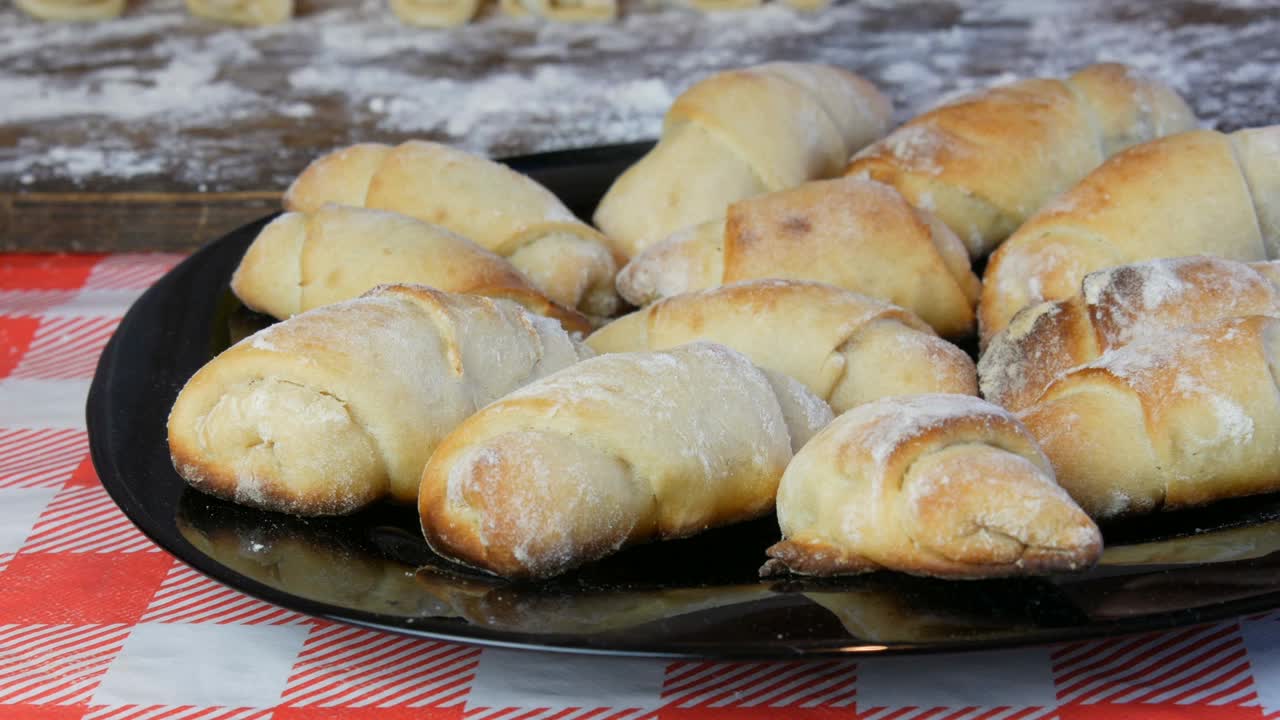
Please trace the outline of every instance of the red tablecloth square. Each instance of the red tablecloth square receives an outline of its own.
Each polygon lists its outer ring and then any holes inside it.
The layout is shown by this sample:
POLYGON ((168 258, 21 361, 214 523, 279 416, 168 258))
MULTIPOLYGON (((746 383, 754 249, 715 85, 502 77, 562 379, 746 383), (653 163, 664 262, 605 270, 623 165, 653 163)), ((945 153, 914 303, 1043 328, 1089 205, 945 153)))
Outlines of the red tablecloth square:
POLYGON ((0 624, 17 623, 91 624, 104 623, 137 623, 176 559, 165 553, 139 552, 94 554, 72 553, 20 553, 11 560, 0 583, 0 624))

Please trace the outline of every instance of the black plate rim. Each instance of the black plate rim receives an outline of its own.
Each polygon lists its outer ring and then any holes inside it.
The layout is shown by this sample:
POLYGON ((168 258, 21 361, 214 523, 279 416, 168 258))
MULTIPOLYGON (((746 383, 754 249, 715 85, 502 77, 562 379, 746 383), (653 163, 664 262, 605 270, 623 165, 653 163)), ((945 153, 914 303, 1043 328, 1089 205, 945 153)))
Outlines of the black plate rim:
MULTIPOLYGON (((198 271, 221 246, 278 215, 274 212, 203 245, 144 291, 124 315, 99 358, 87 397, 85 412, 90 457, 104 489, 133 525, 164 551, 211 579, 254 598, 316 618, 426 639, 459 642, 488 647, 603 656, 669 658, 756 659, 772 660, 982 652, 1122 636, 1231 620, 1280 608, 1280 587, 1266 594, 1231 600, 1206 608, 1179 609, 1146 615, 1139 619, 1113 619, 1074 627, 1034 629, 1023 634, 970 641, 858 643, 852 638, 811 641, 746 642, 732 645, 722 642, 652 643, 621 640, 608 634, 541 634, 488 628, 446 618, 413 618, 389 616, 351 608, 342 608, 279 590, 240 574, 210 558, 179 536, 166 536, 135 495, 135 488, 123 474, 115 471, 108 431, 112 412, 119 409, 110 402, 111 378, 120 367, 125 340, 135 333, 143 309, 166 297, 181 276, 198 271)), ((547 152, 503 160, 518 167, 553 167, 595 156, 638 153, 652 144, 646 142, 547 152)))

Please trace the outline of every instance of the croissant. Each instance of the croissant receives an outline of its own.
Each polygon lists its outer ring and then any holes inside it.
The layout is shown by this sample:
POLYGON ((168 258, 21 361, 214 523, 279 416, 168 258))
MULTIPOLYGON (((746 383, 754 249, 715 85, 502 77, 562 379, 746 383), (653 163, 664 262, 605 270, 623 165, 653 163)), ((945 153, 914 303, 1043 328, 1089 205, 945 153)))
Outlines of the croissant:
POLYGON ((694 226, 644 251, 626 266, 616 281, 624 298, 639 306, 680 293, 758 278, 788 278, 819 281, 891 302, 917 314, 942 335, 960 336, 973 333, 975 307, 981 283, 971 270, 964 246, 954 234, 928 213, 914 209, 895 190, 879 183, 853 178, 806 183, 796 188, 739 201, 728 207, 727 218, 694 226))
POLYGON ((766 375, 736 351, 714 343, 694 343, 667 351, 597 356, 509 394, 466 420, 439 445, 423 472, 418 506, 427 542, 442 556, 509 578, 538 578, 556 575, 639 542, 682 537, 765 514, 772 508, 778 481, 795 448, 832 417, 829 409, 795 382, 779 391, 774 384, 787 378, 766 375), (808 406, 787 412, 782 405, 795 403, 808 406))
POLYGON ((429 27, 448 27, 465 24, 475 17, 480 6, 480 0, 389 0, 389 6, 400 21, 410 25, 429 27))
POLYGON ((1019 417, 1036 437, 1054 466, 1060 483, 1091 516, 1099 519, 1199 505, 1220 499, 1280 490, 1280 398, 1273 373, 1280 348, 1280 319, 1250 316, 1173 329, 1139 338, 1057 378, 1019 417))
POLYGON ((845 173, 875 179, 897 188, 913 205, 933 212, 964 241, 975 259, 989 252, 1046 202, 1084 177, 1107 157, 1128 146, 1195 127, 1195 118, 1185 102, 1171 89, 1120 64, 1091 65, 1065 79, 1032 79, 992 88, 954 100, 913 119, 855 156, 845 173))
POLYGON ((293 16, 294 8, 294 0, 185 0, 188 11, 195 15, 220 22, 232 23, 244 25, 265 25, 285 22, 293 16))
POLYGON ((103 20, 118 17, 124 12, 127 0, 15 0, 16 6, 31 16, 42 20, 65 21, 88 21, 103 20))
POLYGON ((504 259, 447 230, 396 213, 329 204, 312 213, 284 213, 261 230, 232 276, 231 289, 246 306, 277 318, 285 318, 319 306, 353 298, 378 285, 390 283, 416 283, 447 292, 483 295, 511 300, 534 312, 558 319, 571 332, 587 332, 591 326, 583 315, 551 302, 504 259))
POLYGON ((981 333, 987 339, 1000 331, 1020 308, 1040 301, 1064 299, 1077 291, 1085 274, 1106 267, 1155 258, 1207 254, 1250 262, 1280 255, 1280 180, 1280 126, 1239 131, 1230 135, 1204 130, 1183 133, 1134 147, 1114 157, 1025 223, 992 257, 986 271, 980 314, 981 333))
POLYGON ((606 21, 616 18, 618 10, 617 0, 501 0, 501 8, 509 14, 520 16, 531 13, 549 20, 564 22, 583 22, 606 21))
POLYGON ((1045 573, 1083 568, 1096 562, 1102 548, 1100 532, 1055 480, 1053 469, 1031 435, 1008 412, 988 402, 968 396, 932 394, 886 398, 843 413, 798 452, 782 478, 776 502, 783 540, 767 550, 772 560, 761 569, 764 574, 786 571, 810 575, 835 575, 884 569, 945 578, 968 578, 1045 573))
POLYGON ((613 283, 617 267, 601 233, 578 220, 548 189, 503 165, 435 143, 412 141, 393 147, 377 144, 360 144, 330 153, 311 163, 284 194, 285 209, 311 213, 327 202, 395 211, 452 230, 508 260, 554 302, 592 315, 609 316, 616 311, 618 302, 613 283))
POLYGON ((722 343, 748 356, 756 365, 800 380, 811 392, 827 401, 836 414, 884 396, 933 392, 976 395, 977 390, 975 369, 972 360, 959 348, 937 337, 927 325, 905 309, 821 283, 764 279, 668 298, 610 323, 587 338, 587 344, 598 353, 665 349, 700 339, 722 343))
POLYGON ((400 285, 379 287, 356 299, 318 308, 269 327, 227 349, 199 370, 179 393, 168 420, 169 446, 176 471, 197 489, 243 504, 301 515, 346 514, 384 497, 412 503, 427 457, 446 434, 478 408, 521 385, 573 363, 589 351, 577 346, 556 322, 528 313, 512 303, 477 296, 448 294, 420 286, 400 285))
POLYGON ((1034 403, 1053 381, 1075 367, 1093 361, 1111 349, 1121 347, 1136 338, 1181 326, 1246 315, 1280 316, 1280 262, 1245 263, 1209 257, 1197 256, 1144 262, 1097 271, 1085 276, 1079 292, 1067 299, 1030 306, 1020 311, 1003 331, 994 337, 978 364, 983 397, 1011 410, 1019 411, 1034 403))
POLYGON ((861 77, 832 66, 799 63, 771 63, 717 74, 701 80, 678 97, 665 116, 661 139, 653 149, 612 183, 593 216, 619 256, 629 258, 682 228, 723 217, 728 204, 753 195, 793 187, 808 180, 837 175, 851 153, 886 132, 891 109, 888 99, 861 77))

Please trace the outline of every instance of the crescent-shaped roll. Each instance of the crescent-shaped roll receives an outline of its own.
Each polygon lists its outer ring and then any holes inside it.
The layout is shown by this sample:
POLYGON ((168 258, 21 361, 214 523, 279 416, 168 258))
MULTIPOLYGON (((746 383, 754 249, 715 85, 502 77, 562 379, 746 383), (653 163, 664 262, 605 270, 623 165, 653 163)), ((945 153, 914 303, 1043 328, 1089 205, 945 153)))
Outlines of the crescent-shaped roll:
POLYGON ((96 21, 119 17, 125 10, 126 0, 15 0, 15 5, 29 15, 42 20, 63 21, 96 21))
POLYGON ((1280 316, 1280 262, 1245 263, 1204 256, 1145 261, 1086 274, 1079 292, 1069 298, 1023 308, 1003 331, 993 338, 978 365, 983 397, 1016 412, 1034 403, 1047 386, 1063 374, 1137 338, 1176 327, 1247 315, 1280 316))
POLYGON ((612 20, 617 17, 618 9, 617 0, 501 0, 500 5, 504 12, 518 16, 532 14, 549 20, 563 22, 595 22, 612 20))
POLYGON ((397 283, 422 284, 445 292, 481 295, 511 300, 534 312, 560 320, 569 332, 588 332, 591 324, 581 314, 551 302, 505 259, 448 230, 392 212, 329 204, 311 213, 288 212, 276 218, 259 233, 232 276, 231 289, 248 308, 282 319, 319 306, 351 299, 379 285, 397 283))
POLYGON ((985 273, 980 313, 981 333, 986 340, 1002 329, 1019 309, 1041 301, 1064 299, 1078 291, 1085 274, 1098 269, 1156 258, 1203 254, 1250 262, 1280 256, 1280 143, 1279 125, 1229 134, 1200 130, 1151 141, 1116 155, 1030 219, 992 256, 985 273))
POLYGON ((474 18, 481 4, 480 0, 389 0, 389 5, 392 11, 400 21, 406 24, 425 27, 450 27, 465 24, 474 18))
POLYGON ((940 338, 914 314, 880 301, 825 284, 786 280, 758 280, 667 298, 616 320, 591 335, 586 342, 595 352, 602 353, 666 349, 702 339, 721 343, 747 355, 757 366, 797 379, 838 413, 885 396, 926 393, 977 394, 976 374, 972 359, 956 346, 940 338))
POLYGON ((386 496, 401 503, 414 501, 425 461, 442 438, 478 408, 524 384, 572 364, 591 351, 577 345, 556 322, 527 312, 513 303, 476 296, 447 294, 421 286, 399 285, 379 287, 357 299, 318 308, 269 327, 232 346, 201 368, 180 391, 168 421, 169 444, 175 468, 196 489, 243 504, 301 515, 346 514, 386 496))
POLYGON ((689 536, 709 528, 758 517, 772 509, 778 480, 797 446, 832 417, 829 409, 793 381, 779 392, 773 383, 786 378, 766 375, 738 352, 714 343, 694 343, 667 351, 613 354, 592 358, 507 395, 466 420, 438 446, 423 473, 418 502, 424 533, 431 547, 445 557, 509 578, 536 578, 556 575, 639 542, 689 536), (798 402, 809 406, 796 413, 783 407, 798 402))
POLYGON ((1280 490, 1280 395, 1276 388, 1276 360, 1280 355, 1280 320, 1263 316, 1250 316, 1173 329, 1139 338, 1055 379, 1033 405, 1018 414, 1054 464, 1059 481, 1092 517, 1105 518, 1193 506, 1221 499, 1280 490))
POLYGON ((1025 428, 1004 409, 974 397, 936 394, 886 398, 845 412, 800 450, 786 471, 779 488, 776 510, 784 539, 767 551, 772 559, 761 572, 789 571, 809 575, 839 575, 882 569, 947 578, 971 578, 1044 573, 1079 569, 1095 563, 1103 547, 1098 529, 1055 481, 1053 468, 1025 428))
POLYGON ((715 74, 693 85, 677 98, 665 117, 660 140, 654 148, 613 182, 593 216, 620 256, 631 258, 649 246, 688 226, 720 218, 730 203, 758 194, 793 187, 808 180, 836 176, 851 154, 887 131, 891 108, 889 100, 867 81, 851 72, 825 65, 798 63, 771 63, 715 74))
POLYGON ((328 202, 394 211, 449 229, 507 259, 552 301, 594 316, 611 316, 619 306, 613 282, 617 266, 602 234, 577 219, 549 190, 504 165, 436 143, 412 140, 395 147, 370 143, 353 145, 314 160, 285 192, 284 209, 311 213, 328 202))
POLYGON ((727 218, 691 227, 650 248, 632 260, 618 276, 617 286, 624 297, 638 306, 685 292, 760 278, 787 278, 822 282, 888 301, 913 312, 944 336, 961 336, 972 333, 980 283, 971 270, 964 246, 953 233, 928 213, 913 208, 893 189, 876 182, 851 178, 806 183, 795 188, 739 201, 728 207, 727 218))
POLYGON ((294 12, 294 0, 186 0, 186 7, 193 15, 220 22, 244 25, 264 25, 281 23, 290 19, 294 12))
POLYGON ((953 100, 911 120, 854 157, 845 174, 869 177, 894 186, 915 206, 932 211, 963 240, 974 258, 987 254, 1049 200, 1076 183, 1109 156, 1131 145, 1193 128, 1196 120, 1187 105, 1172 89, 1119 64, 1091 65, 1064 79, 1032 79, 992 88, 953 100))

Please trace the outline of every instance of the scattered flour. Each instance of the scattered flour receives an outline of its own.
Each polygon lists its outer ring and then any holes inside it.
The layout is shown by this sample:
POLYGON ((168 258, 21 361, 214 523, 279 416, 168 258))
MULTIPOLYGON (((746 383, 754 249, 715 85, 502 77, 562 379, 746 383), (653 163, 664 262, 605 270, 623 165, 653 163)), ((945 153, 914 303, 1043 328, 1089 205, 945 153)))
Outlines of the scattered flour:
POLYGON ((622 1, 623 16, 615 23, 574 25, 502 16, 489 7, 469 26, 439 32, 403 26, 388 12, 384 0, 314 0, 296 20, 279 26, 251 29, 219 26, 188 17, 179 0, 140 0, 123 19, 93 24, 38 24, 6 3, 0 13, 0 127, 20 128, 17 141, 0 147, 0 176, 35 188, 72 187, 107 176, 144 189, 264 189, 284 186, 316 153, 348 142, 425 137, 495 156, 654 138, 671 99, 699 78, 714 71, 774 59, 820 61, 855 69, 886 89, 899 122, 947 98, 1020 77, 1061 73, 1098 60, 1123 60, 1183 91, 1207 125, 1228 129, 1274 122, 1280 85, 1267 81, 1280 58, 1280 21, 1270 0, 1233 0, 1190 14, 1191 3, 1019 0, 839 0, 825 11, 803 14, 776 3, 757 9, 706 16, 650 0, 622 1), (263 176, 264 155, 272 169, 263 176))

